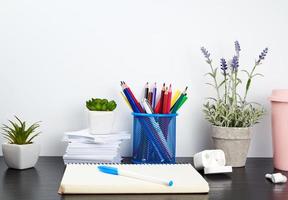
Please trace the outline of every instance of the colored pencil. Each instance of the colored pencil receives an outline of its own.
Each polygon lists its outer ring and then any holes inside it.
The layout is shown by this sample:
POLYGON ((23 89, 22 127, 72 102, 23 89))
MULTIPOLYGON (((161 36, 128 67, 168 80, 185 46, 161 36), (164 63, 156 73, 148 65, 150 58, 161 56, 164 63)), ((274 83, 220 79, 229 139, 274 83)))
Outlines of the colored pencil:
POLYGON ((167 102, 167 106, 166 111, 168 114, 170 112, 171 104, 172 91, 172 87, 171 84, 170 84, 168 92, 167 102))
POLYGON ((165 83, 163 83, 163 84, 160 97, 157 104, 155 108, 155 113, 162 113, 163 98, 164 97, 165 87, 165 83))
POLYGON ((157 86, 155 81, 153 89, 152 102, 152 106, 153 110, 154 110, 156 106, 156 102, 157 90, 157 86))
POLYGON ((126 97, 123 93, 124 92, 120 92, 121 95, 128 106, 132 111, 132 108, 126 97))
POLYGON ((174 105, 181 94, 181 92, 178 88, 172 98, 171 105, 172 108, 173 106, 174 105))
POLYGON ((163 99, 162 112, 164 114, 168 114, 169 112, 167 105, 168 107, 168 89, 166 86, 163 99))
POLYGON ((178 111, 188 98, 187 95, 185 95, 181 102, 176 110, 176 113, 178 111))
POLYGON ((177 100, 173 107, 170 109, 171 113, 176 113, 177 110, 179 106, 182 101, 182 100, 186 94, 188 88, 186 85, 186 87, 183 92, 182 92, 180 96, 177 100))
POLYGON ((145 93, 144 98, 148 99, 149 87, 149 83, 147 82, 145 86, 145 93))
POLYGON ((152 91, 148 93, 148 100, 151 106, 152 104, 153 92, 152 91))
POLYGON ((124 82, 123 81, 126 90, 127 90, 131 97, 135 103, 138 109, 141 113, 144 113, 144 111, 140 104, 135 97, 133 93, 126 83, 124 82))
POLYGON ((126 86, 124 82, 123 84, 121 81, 121 86, 124 93, 127 99, 130 104, 133 111, 134 112, 139 113, 140 111, 133 99, 131 95, 128 91, 126 86))

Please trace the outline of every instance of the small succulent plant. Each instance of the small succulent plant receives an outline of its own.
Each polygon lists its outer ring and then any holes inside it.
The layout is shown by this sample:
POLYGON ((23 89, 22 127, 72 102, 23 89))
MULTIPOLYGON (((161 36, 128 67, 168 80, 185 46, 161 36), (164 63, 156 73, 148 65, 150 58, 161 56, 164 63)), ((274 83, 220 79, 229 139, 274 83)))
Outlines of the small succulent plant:
POLYGON ((86 101, 86 107, 91 111, 113 111, 117 106, 116 102, 114 100, 108 101, 107 99, 93 98, 89 99, 91 100, 86 101))
POLYGON ((39 132, 32 134, 40 127, 39 122, 37 122, 28 127, 26 127, 26 122, 24 121, 22 121, 16 116, 15 115, 16 121, 12 122, 14 121, 9 120, 10 124, 10 126, 3 124, 2 128, 1 128, 3 136, 7 139, 10 144, 16 144, 21 145, 34 143, 31 141, 41 133, 39 132))

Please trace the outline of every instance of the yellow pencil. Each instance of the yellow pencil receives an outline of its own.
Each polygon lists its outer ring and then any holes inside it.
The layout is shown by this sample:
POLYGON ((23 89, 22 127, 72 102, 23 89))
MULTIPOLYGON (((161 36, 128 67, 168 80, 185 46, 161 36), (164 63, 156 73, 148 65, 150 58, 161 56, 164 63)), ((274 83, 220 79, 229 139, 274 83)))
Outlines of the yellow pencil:
POLYGON ((173 106, 174 105, 181 94, 181 92, 178 88, 173 96, 171 103, 171 109, 173 106))
POLYGON ((123 93, 124 92, 120 92, 121 95, 130 109, 132 110, 132 108, 130 104, 127 99, 123 93))

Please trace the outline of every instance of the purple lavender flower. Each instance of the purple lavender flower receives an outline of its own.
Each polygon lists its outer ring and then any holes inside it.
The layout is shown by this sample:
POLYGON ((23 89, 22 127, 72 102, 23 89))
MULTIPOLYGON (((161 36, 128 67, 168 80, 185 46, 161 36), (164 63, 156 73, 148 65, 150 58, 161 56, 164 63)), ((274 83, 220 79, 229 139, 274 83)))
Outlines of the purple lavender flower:
POLYGON ((220 62, 221 69, 225 77, 227 74, 227 68, 228 70, 226 61, 223 57, 222 59, 221 57, 220 62))
POLYGON ((238 41, 235 41, 235 43, 234 41, 236 54, 239 58, 239 53, 241 50, 240 45, 238 41))
POLYGON ((261 61, 264 60, 268 52, 268 48, 265 48, 261 53, 259 56, 259 58, 257 62, 255 63, 260 64, 261 61))
POLYGON ((239 61, 238 58, 239 60, 238 56, 234 56, 231 62, 231 65, 232 71, 237 72, 238 70, 239 65, 239 61))
POLYGON ((207 63, 211 64, 212 60, 210 58, 210 52, 209 54, 208 49, 207 51, 205 47, 201 47, 201 50, 204 56, 207 60, 206 59, 207 63))

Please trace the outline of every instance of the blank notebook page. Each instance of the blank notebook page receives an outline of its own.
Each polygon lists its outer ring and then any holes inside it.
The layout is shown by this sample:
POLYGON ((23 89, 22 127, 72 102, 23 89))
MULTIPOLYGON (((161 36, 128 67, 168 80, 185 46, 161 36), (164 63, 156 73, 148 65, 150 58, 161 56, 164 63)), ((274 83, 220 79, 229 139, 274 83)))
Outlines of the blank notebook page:
POLYGON ((69 164, 66 168, 59 190, 59 193, 68 194, 93 194, 130 193, 206 193, 210 190, 208 184, 202 176, 193 168, 191 164, 150 164, 139 165, 125 164, 118 165, 110 164, 104 165, 109 166, 118 167, 116 168, 134 172, 149 176, 166 179, 173 180, 174 183, 172 187, 160 184, 145 181, 127 177, 108 174, 103 173, 99 171, 96 164, 69 164))

